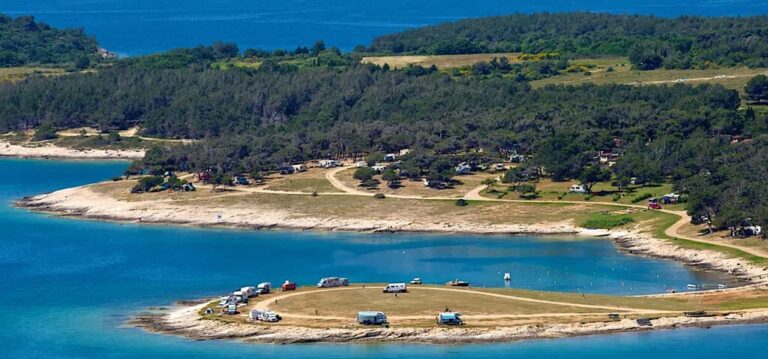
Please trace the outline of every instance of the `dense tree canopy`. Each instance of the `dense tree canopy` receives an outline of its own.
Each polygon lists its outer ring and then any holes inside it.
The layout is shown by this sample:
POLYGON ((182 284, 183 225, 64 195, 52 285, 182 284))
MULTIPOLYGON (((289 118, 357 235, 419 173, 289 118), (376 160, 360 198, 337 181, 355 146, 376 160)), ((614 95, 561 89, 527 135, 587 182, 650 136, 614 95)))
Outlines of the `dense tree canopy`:
POLYGON ((376 38, 368 51, 383 53, 449 54, 496 52, 513 52, 536 53, 556 52, 567 55, 580 55, 584 56, 609 55, 630 56, 633 65, 641 69, 706 67, 710 65, 768 67, 768 16, 707 18, 701 17, 683 17, 675 19, 666 19, 647 16, 582 13, 540 13, 478 18, 419 28, 376 38))
POLYGON ((15 18, 0 14, 0 67, 46 64, 69 65, 87 67, 92 58, 97 58, 98 45, 95 39, 84 34, 83 29, 55 29, 44 23, 35 21, 32 16, 23 16, 15 18))

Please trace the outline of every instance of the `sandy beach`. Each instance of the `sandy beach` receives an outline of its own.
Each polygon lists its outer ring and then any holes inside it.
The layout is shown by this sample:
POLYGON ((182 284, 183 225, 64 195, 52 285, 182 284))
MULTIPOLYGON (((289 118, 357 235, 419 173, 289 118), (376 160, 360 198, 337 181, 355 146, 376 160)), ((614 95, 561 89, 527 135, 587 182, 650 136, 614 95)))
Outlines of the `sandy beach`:
POLYGON ((143 149, 121 150, 99 149, 89 149, 81 150, 57 146, 52 144, 44 144, 32 146, 28 146, 13 144, 4 140, 0 140, 0 157, 44 158, 71 159, 139 159, 144 157, 145 152, 143 149))

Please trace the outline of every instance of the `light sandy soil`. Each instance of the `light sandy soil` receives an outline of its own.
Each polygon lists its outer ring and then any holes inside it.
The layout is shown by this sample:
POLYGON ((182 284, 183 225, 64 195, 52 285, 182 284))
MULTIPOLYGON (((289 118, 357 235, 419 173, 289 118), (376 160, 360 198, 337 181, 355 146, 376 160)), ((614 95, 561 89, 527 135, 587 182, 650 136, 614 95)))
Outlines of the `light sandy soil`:
POLYGON ((145 152, 143 149, 123 150, 95 149, 80 150, 57 146, 50 144, 24 145, 13 144, 4 140, 0 140, 0 156, 7 157, 57 158, 70 159, 139 159, 144 157, 145 152))
POLYGON ((651 320, 651 326, 641 326, 633 318, 612 322, 563 323, 544 323, 526 324, 487 328, 483 327, 436 327, 420 328, 400 327, 386 328, 349 325, 337 328, 314 328, 299 326, 288 326, 253 323, 229 323, 213 320, 204 319, 197 313, 208 304, 204 303, 192 306, 178 307, 163 315, 145 315, 137 317, 131 323, 147 330, 201 340, 218 339, 236 339, 249 342, 286 343, 328 342, 411 342, 443 344, 497 342, 505 342, 519 340, 591 335, 685 327, 707 327, 715 325, 764 322, 768 320, 768 311, 763 310, 745 311, 709 317, 695 318, 682 316, 664 317, 651 320))

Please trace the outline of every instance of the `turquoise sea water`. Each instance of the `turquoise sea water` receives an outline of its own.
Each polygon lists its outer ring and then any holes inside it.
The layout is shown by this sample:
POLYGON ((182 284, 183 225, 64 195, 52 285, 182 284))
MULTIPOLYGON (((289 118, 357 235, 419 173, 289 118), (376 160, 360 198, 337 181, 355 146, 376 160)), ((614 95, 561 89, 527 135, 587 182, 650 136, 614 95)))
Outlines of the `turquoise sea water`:
POLYGON ((492 357, 502 353, 510 357, 603 357, 624 356, 641 358, 641 347, 664 351, 666 359, 689 353, 680 346, 690 341, 700 346, 703 357, 715 357, 720 351, 711 338, 729 338, 729 349, 753 353, 768 332, 768 326, 742 326, 704 330, 700 329, 506 344, 455 346, 373 345, 246 345, 230 342, 198 342, 146 333, 122 325, 127 317, 150 306, 166 305, 176 300, 215 295, 238 286, 265 280, 279 282, 287 278, 309 285, 322 276, 337 275, 368 282, 404 280, 416 275, 436 284, 459 276, 478 285, 503 286, 501 272, 510 271, 515 279, 513 286, 537 289, 631 294, 659 291, 668 286, 681 287, 690 282, 722 282, 722 276, 691 272, 675 263, 618 254, 611 243, 604 240, 577 241, 552 238, 397 235, 326 234, 291 232, 264 232, 143 226, 56 218, 12 208, 10 202, 19 197, 108 178, 121 172, 126 163, 109 163, 0 159, 0 227, 4 228, 0 240, 0 358, 87 358, 104 357, 127 358, 207 358, 267 354, 290 358, 395 357, 492 357))
POLYGON ((373 37, 414 27, 466 18, 521 12, 597 11, 601 12, 651 14, 666 17, 684 15, 751 15, 768 13, 768 0, 644 0, 585 0, 579 1, 559 0, 522 1, 518 0, 222 0, 4 0, 0 2, 0 12, 16 15, 31 14, 56 26, 84 27, 89 34, 96 36, 104 47, 125 55, 143 54, 213 42, 219 40, 236 42, 242 48, 293 49, 298 45, 311 45, 316 39, 324 39, 326 43, 348 50, 359 44, 367 45, 373 37))

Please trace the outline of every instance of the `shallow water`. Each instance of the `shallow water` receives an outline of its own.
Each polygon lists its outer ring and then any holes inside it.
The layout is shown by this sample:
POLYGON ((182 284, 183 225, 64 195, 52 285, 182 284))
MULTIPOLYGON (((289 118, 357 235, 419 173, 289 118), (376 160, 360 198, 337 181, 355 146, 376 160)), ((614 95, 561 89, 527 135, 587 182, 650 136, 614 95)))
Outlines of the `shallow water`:
POLYGON ((124 55, 137 55, 210 43, 221 40, 236 42, 241 48, 292 49, 299 45, 311 45, 315 40, 324 39, 327 44, 350 50, 358 44, 368 45, 375 36, 420 26, 464 18, 523 12, 594 11, 598 12, 652 14, 665 17, 672 17, 685 14, 711 16, 768 14, 768 0, 685 0, 679 1, 657 0, 639 1, 631 0, 591 0, 575 1, 553 0, 524 1, 480 0, 468 2, 460 0, 215 0, 4 0, 0 4, 0 11, 14 16, 29 14, 57 26, 84 27, 89 34, 96 36, 104 47, 124 55))
MULTIPOLYGON (((271 232, 180 228, 145 225, 132 225, 57 218, 12 208, 10 202, 19 197, 108 178, 121 172, 126 163, 53 161, 0 159, 0 220, 0 269, 3 284, 0 297, 0 357, 200 357, 234 357, 245 354, 272 353, 287 357, 411 356, 434 357, 446 355, 486 357, 501 349, 513 356, 545 355, 570 352, 576 357, 588 354, 584 349, 615 342, 601 337, 511 344, 450 347, 399 345, 348 345, 249 346, 226 342, 196 342, 150 334, 122 326, 127 317, 150 306, 168 305, 171 301, 215 295, 238 286, 265 280, 279 282, 287 278, 309 285, 322 276, 337 275, 365 282, 398 281, 421 275, 427 282, 440 283, 458 277, 476 285, 503 286, 502 272, 511 272, 514 280, 511 286, 534 289, 631 294, 657 292, 669 286, 680 288, 689 282, 704 283, 723 281, 722 275, 692 272, 673 262, 618 254, 612 243, 604 239, 578 240, 564 238, 447 236, 427 235, 372 235, 341 233, 271 232)), ((688 330, 663 333, 620 335, 609 352, 622 353, 628 348, 649 345, 667 346, 681 340, 705 341, 712 331, 688 330)), ((757 336, 766 333, 766 327, 716 329, 727 336, 734 330, 757 336)), ((747 351, 752 346, 747 342, 740 342, 747 351)))

